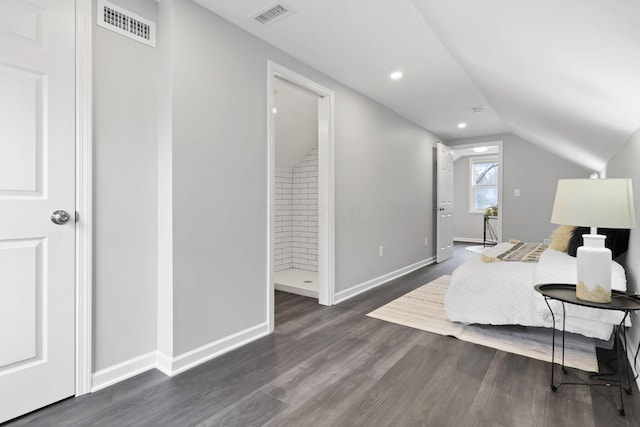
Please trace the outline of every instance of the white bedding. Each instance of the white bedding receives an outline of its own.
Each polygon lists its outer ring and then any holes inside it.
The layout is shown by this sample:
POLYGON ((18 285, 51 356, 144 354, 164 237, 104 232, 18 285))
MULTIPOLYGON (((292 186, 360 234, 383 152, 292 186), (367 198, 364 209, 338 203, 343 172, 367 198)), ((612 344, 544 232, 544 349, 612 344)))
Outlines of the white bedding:
MULTIPOLYGON (((576 283, 576 259, 563 252, 547 249, 541 256, 538 263, 511 262, 484 263, 479 255, 464 263, 453 272, 451 282, 444 301, 446 313, 449 319, 456 322, 501 325, 517 325, 547 327, 552 327, 552 317, 542 295, 535 291, 534 285, 541 283, 576 283)), ((572 332, 604 340, 609 339, 614 324, 619 324, 623 316, 622 312, 594 309, 565 303, 566 313, 566 330, 572 332)), ((612 288, 618 290, 626 290, 626 280, 624 270, 618 263, 612 261, 612 288)), ((559 301, 549 301, 556 317, 556 328, 562 330, 562 307, 559 301)), ((485 251, 485 255, 496 256, 511 248, 514 244, 502 243, 485 251)))

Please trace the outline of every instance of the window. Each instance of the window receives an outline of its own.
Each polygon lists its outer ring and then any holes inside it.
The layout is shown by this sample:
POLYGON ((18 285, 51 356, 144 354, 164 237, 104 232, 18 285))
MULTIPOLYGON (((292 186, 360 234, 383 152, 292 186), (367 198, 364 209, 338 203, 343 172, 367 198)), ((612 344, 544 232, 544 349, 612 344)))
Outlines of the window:
POLYGON ((470 175, 471 179, 470 192, 470 212, 475 213, 484 213, 485 209, 490 206, 498 206, 499 185, 499 167, 497 157, 487 157, 470 158, 470 175))

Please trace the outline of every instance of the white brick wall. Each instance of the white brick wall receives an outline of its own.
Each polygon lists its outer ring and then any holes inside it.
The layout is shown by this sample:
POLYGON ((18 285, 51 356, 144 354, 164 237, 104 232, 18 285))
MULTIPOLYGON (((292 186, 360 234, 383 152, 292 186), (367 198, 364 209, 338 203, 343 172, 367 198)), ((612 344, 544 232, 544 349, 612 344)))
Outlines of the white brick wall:
POLYGON ((275 175, 275 272, 291 268, 317 272, 318 268, 318 151, 315 147, 306 156, 292 171, 277 169, 275 175))
POLYGON ((292 252, 291 248, 292 226, 291 222, 292 172, 282 169, 276 169, 275 174, 275 189, 274 193, 275 201, 274 236, 274 268, 275 272, 292 268, 292 252))
POLYGON ((317 272, 318 268, 318 150, 315 148, 308 153, 306 157, 292 169, 292 200, 291 217, 292 235, 291 239, 293 268, 317 272))

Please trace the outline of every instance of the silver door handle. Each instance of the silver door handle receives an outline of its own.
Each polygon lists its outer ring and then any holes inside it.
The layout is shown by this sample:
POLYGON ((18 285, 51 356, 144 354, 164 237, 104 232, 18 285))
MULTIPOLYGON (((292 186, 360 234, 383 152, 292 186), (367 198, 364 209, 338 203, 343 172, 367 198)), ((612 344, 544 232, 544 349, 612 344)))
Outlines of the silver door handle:
POLYGON ((70 217, 69 213, 64 210, 55 210, 51 215, 51 221, 56 224, 61 225, 66 223, 69 221, 70 217))

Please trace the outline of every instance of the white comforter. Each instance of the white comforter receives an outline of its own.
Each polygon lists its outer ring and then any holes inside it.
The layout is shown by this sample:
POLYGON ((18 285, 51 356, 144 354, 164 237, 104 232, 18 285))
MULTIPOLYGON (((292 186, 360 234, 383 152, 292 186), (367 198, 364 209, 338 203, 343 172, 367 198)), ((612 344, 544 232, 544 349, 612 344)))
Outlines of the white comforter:
MULTIPOLYGON (((576 259, 563 252, 547 249, 541 256, 538 263, 508 262, 484 263, 479 256, 464 263, 453 272, 451 282, 444 301, 448 318, 453 321, 466 323, 552 327, 552 317, 542 295, 535 291, 534 285, 541 283, 576 283, 576 259)), ((619 324, 623 316, 622 312, 593 309, 566 303, 566 331, 605 340, 609 339, 614 324, 619 324)), ((626 290, 626 280, 624 270, 618 263, 612 261, 612 288, 618 290, 626 290)), ((549 301, 556 317, 556 328, 562 330, 562 307, 559 301, 549 301)), ((514 246, 508 243, 502 243, 484 252, 490 256, 496 256, 514 246)))

